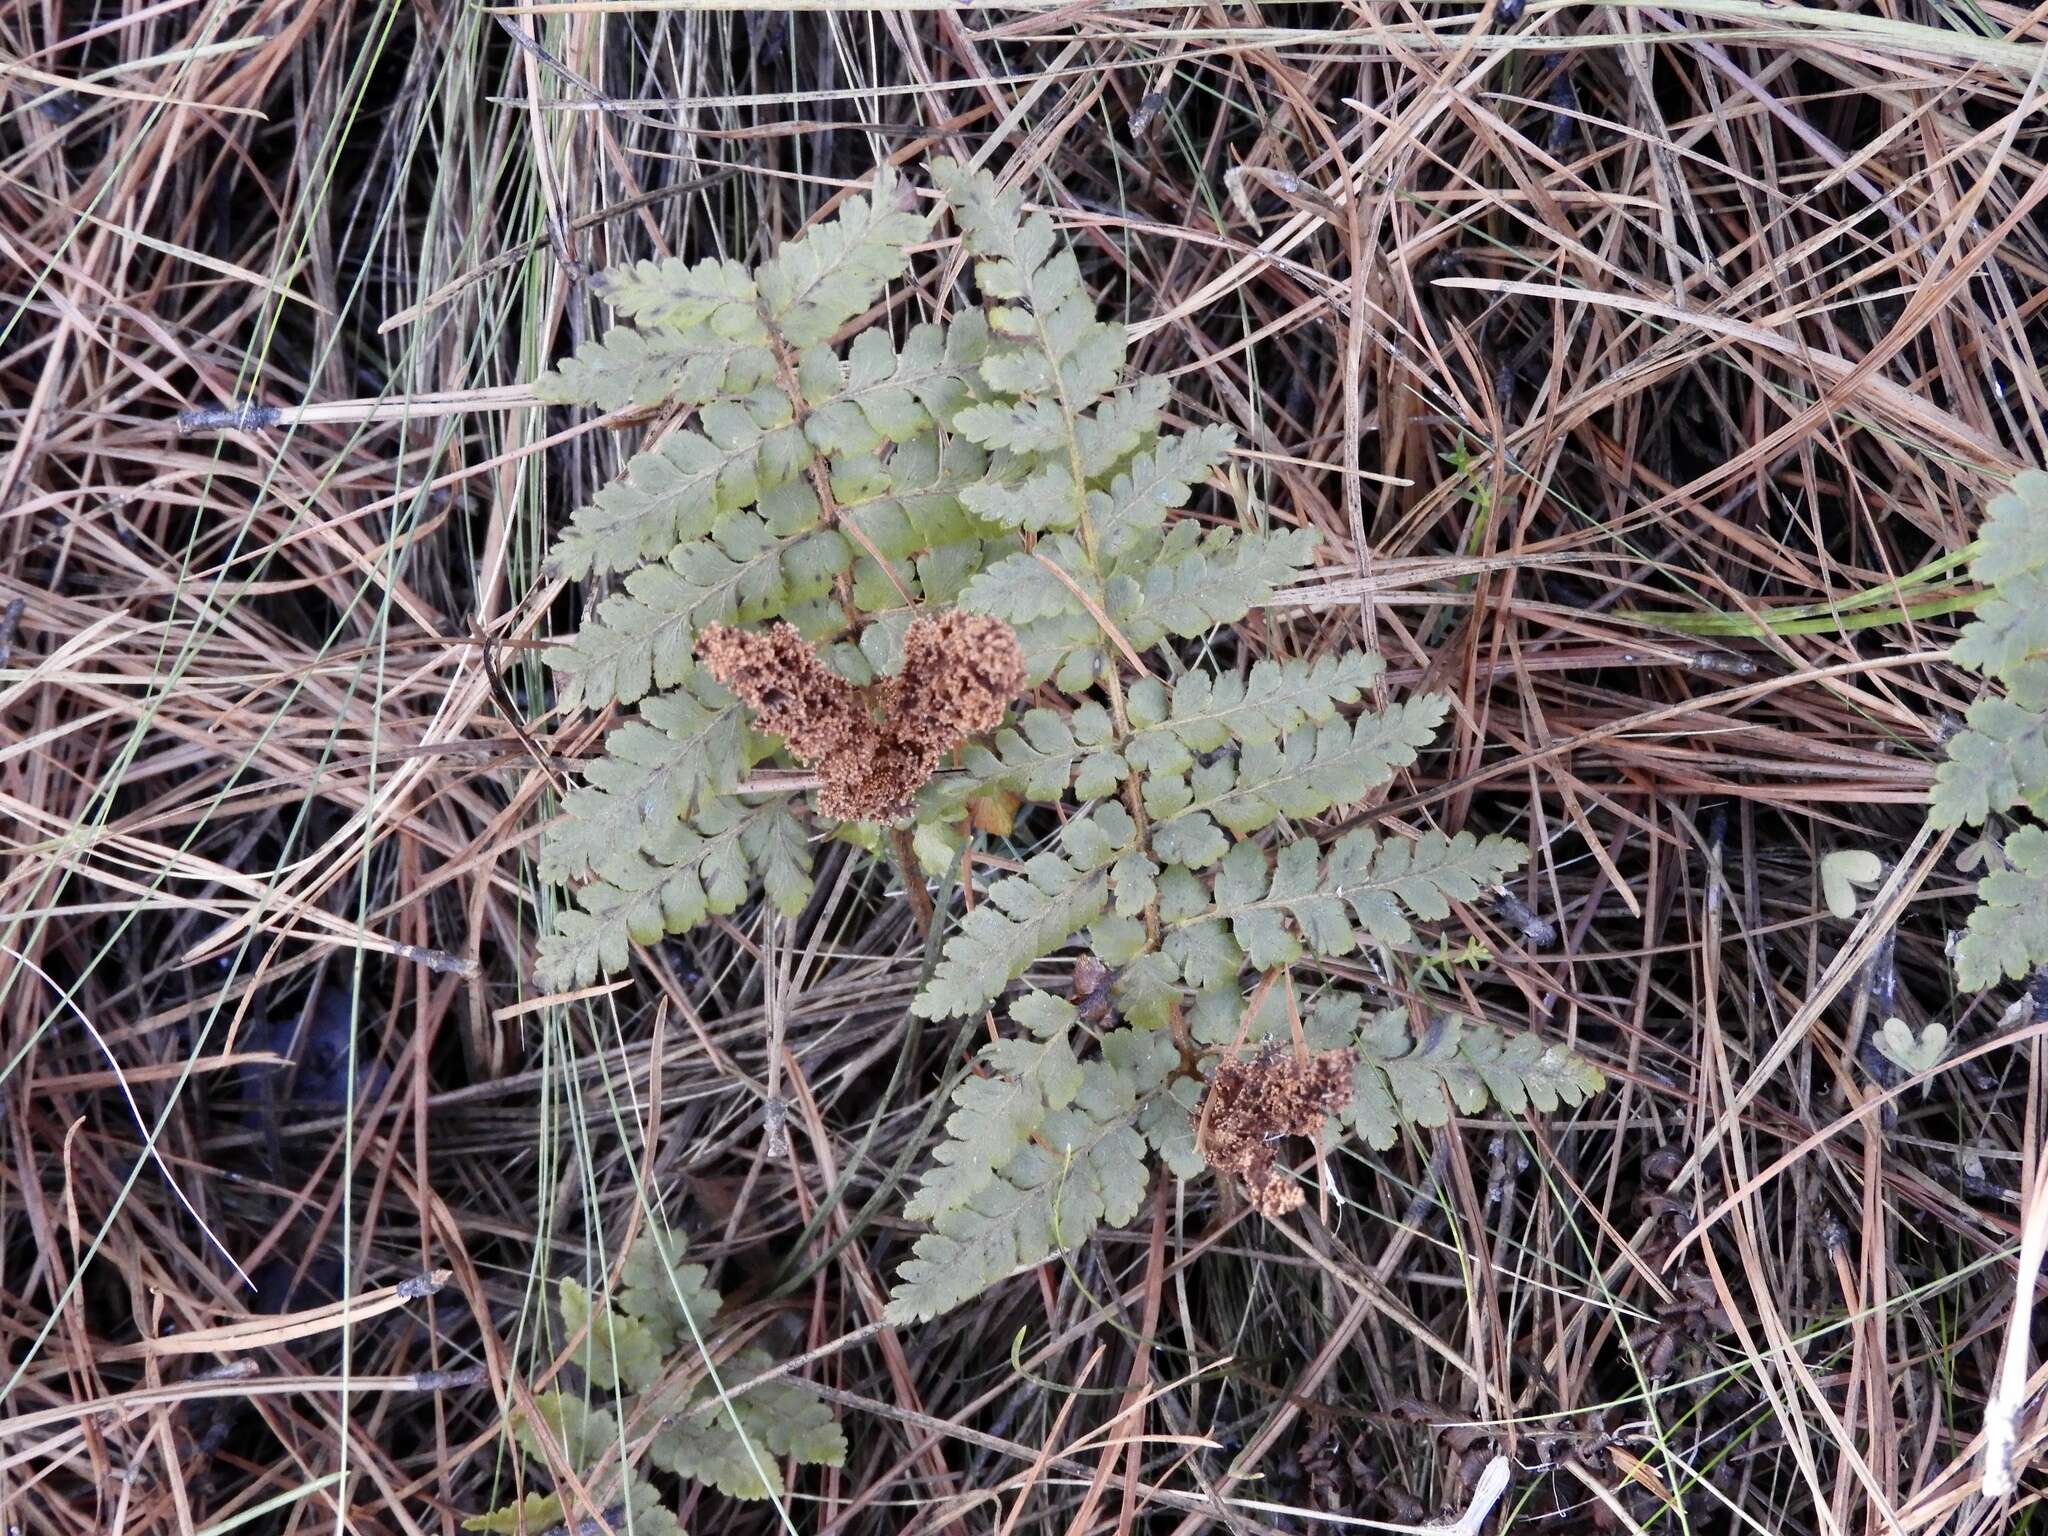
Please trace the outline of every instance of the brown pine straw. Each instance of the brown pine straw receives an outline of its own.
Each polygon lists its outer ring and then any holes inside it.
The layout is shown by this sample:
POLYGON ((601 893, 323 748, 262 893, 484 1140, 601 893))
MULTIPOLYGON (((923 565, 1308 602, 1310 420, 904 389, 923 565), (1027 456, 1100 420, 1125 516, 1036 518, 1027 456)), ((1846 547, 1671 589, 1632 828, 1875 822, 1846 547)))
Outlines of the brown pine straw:
MULTIPOLYGON (((2037 12, 1727 0, 1611 6, 706 6, 579 1, 508 9, 252 5, 0 9, 0 944, 0 989, 0 1526, 51 1532, 434 1531, 550 1478, 504 1454, 503 1427, 563 1353, 551 1282, 602 1279, 658 1215, 735 1302, 728 1350, 763 1339, 843 1415, 849 1465, 799 1477, 781 1509, 663 1482, 696 1532, 1316 1532, 1476 1528, 1502 1464, 1515 1528, 2002 1534, 2043 1486, 2037 1311, 2046 1030, 2019 992, 1957 997, 1943 953, 1991 848, 1921 835, 1940 735, 1980 694, 1943 654, 1973 595, 1958 555, 2002 474, 2048 458, 2048 273, 2037 12), (938 152, 983 160, 1057 218, 1144 370, 1172 377, 1177 425, 1227 424, 1239 450, 1189 515, 1319 531, 1319 570, 1181 666, 1375 650, 1385 697, 1448 693, 1444 738, 1383 800, 1286 831, 1323 840, 1364 821, 1510 832, 1534 848, 1527 874, 1407 947, 1296 969, 1292 987, 1355 986, 1377 1005, 1461 1009, 1592 1054, 1614 1086, 1582 1112, 1536 1123, 1489 1114, 1322 1156, 1323 1210, 1266 1220, 1212 1182, 1158 1181, 1139 1221, 917 1330, 880 1323, 928 1110, 987 1027, 905 1029, 924 952, 898 865, 819 839, 818 896, 794 922, 751 908, 643 953, 623 980, 548 999, 528 981, 533 940, 561 899, 532 874, 536 828, 612 722, 554 715, 538 654, 597 596, 540 578, 548 533, 678 416, 544 410, 536 371, 606 323, 587 274, 662 253, 756 259, 891 159, 909 174, 938 152), (1884 1013, 1952 1030, 1934 1071, 1897 1079, 1865 1043, 1884 1013), (1844 848, 1876 852, 1888 875, 1847 924, 1827 915, 1815 866, 1844 848)), ((960 255, 943 224, 874 322, 901 328, 962 303, 960 255)), ((1028 818, 968 862, 973 901, 1052 830, 1028 818)), ((817 776, 763 765, 748 790, 814 789, 817 776)), ((971 897, 932 882, 942 921, 971 897)))

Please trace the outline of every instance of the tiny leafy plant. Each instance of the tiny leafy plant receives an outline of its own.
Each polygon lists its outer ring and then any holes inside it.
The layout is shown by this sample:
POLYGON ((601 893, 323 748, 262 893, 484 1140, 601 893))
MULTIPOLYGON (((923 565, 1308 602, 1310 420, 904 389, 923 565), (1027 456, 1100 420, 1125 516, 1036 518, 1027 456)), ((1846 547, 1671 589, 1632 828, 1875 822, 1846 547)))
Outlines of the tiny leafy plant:
POLYGON ((1275 1152, 1354 1134, 1385 1149, 1404 1125, 1441 1126, 1450 1113, 1575 1106, 1601 1085, 1597 1070, 1563 1048, 1417 1003, 1378 1010, 1319 963, 1349 957, 1348 977, 1390 973, 1426 922, 1496 889, 1527 853, 1509 837, 1321 824, 1356 812, 1434 738, 1449 704, 1433 694, 1369 707, 1382 664, 1357 648, 1292 657, 1280 623, 1273 655, 1234 669, 1216 639, 1315 563, 1319 537, 1240 499, 1229 517, 1200 510, 1195 493, 1221 481, 1232 438, 1221 427, 1169 430, 1164 381, 1127 375, 1124 328, 1102 321, 1052 223, 982 174, 941 159, 931 172, 969 260, 979 303, 893 336, 877 303, 936 229, 893 172, 750 272, 728 262, 644 262, 603 285, 626 321, 547 377, 547 398, 605 408, 679 406, 692 414, 572 517, 551 558, 560 576, 624 580, 551 659, 563 709, 631 708, 542 842, 543 872, 581 885, 540 954, 540 979, 566 989, 626 965, 630 948, 738 908, 757 887, 785 915, 806 904, 814 835, 894 852, 917 896, 931 873, 969 869, 965 907, 911 1005, 923 1019, 988 1018, 991 1027, 906 1214, 930 1225, 899 1272, 890 1319, 926 1319, 1138 1212, 1155 1159, 1184 1179, 1215 1167, 1273 1215, 1299 1205, 1299 1174, 1275 1152), (1016 856, 968 858, 990 838, 1007 839, 1016 856), (1046 962, 1073 955, 1061 987, 1046 962), (1006 1030, 989 1013, 1009 993, 1006 1030))
MULTIPOLYGON (((1974 703, 1936 771, 1929 816, 1937 827, 1978 826, 2022 809, 2038 818, 2048 811, 2048 473, 2028 471, 1989 504, 1970 574, 1985 589, 1972 622, 1963 628, 1951 653, 1954 660, 2000 685, 2003 690, 1974 703)), ((2048 967, 2048 831, 2030 823, 2011 832, 1978 887, 1979 901, 1954 952, 1957 983, 1972 992, 2048 967)))
POLYGON ((589 1394, 555 1391, 533 1395, 531 1409, 516 1411, 511 1430, 517 1445, 558 1487, 464 1521, 467 1530, 508 1536, 582 1525, 594 1513, 604 1522, 592 1527, 682 1536, 680 1524, 640 1469, 643 1463, 746 1501, 782 1496, 781 1461, 837 1467, 845 1462, 846 1442, 830 1410, 798 1377, 779 1377, 743 1387, 774 1364, 763 1350, 747 1348, 725 1360, 718 1378, 680 1379, 681 1362, 701 1359, 702 1345, 714 1334, 723 1302, 701 1266, 682 1263, 677 1246, 648 1234, 628 1254, 609 1302, 567 1277, 559 1282, 559 1311, 589 1394), (720 1384, 743 1388, 728 1397, 720 1384))

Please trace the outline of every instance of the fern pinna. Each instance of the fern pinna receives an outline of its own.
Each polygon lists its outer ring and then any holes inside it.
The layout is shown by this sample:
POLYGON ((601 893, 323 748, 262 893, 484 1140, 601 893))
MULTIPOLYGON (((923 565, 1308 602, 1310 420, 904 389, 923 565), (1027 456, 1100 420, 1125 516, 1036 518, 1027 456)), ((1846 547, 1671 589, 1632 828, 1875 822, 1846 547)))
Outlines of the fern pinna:
POLYGON ((528 1458, 573 1495, 540 1492, 464 1522, 466 1530, 503 1536, 569 1529, 632 1530, 658 1536, 682 1536, 681 1525, 637 1466, 639 1461, 743 1500, 779 1498, 784 1490, 781 1461, 838 1467, 845 1461, 846 1442, 829 1408, 799 1378, 763 1378, 773 1365, 766 1352, 748 1347, 726 1359, 720 1372, 680 1370, 680 1362, 700 1360, 724 1305, 702 1266, 681 1263, 680 1247, 659 1234, 644 1234, 625 1259, 609 1301, 566 1277, 559 1284, 560 1316, 586 1387, 604 1400, 558 1390, 535 1395, 512 1419, 512 1437, 528 1458))
POLYGON ((1307 989, 1312 962, 1408 945, 1413 918, 1435 921, 1498 885, 1526 851, 1504 836, 1315 831, 1317 819, 1366 800, 1431 741, 1448 708, 1437 695, 1364 709, 1381 664, 1356 650, 1217 671, 1208 637, 1252 613, 1316 560, 1317 536, 1305 528, 1233 526, 1182 513, 1231 451, 1224 429, 1165 430, 1165 384, 1126 376, 1123 328, 1099 320, 1072 252, 989 175, 940 160, 931 170, 972 264, 981 305, 903 335, 859 326, 932 230, 894 174, 749 273, 729 263, 643 263, 604 285, 628 321, 547 379, 548 399, 607 407, 681 405, 695 413, 573 517, 552 558, 562 576, 625 578, 552 662, 565 709, 636 705, 542 843, 545 872, 584 883, 540 953, 541 979, 568 988, 625 965, 630 947, 738 908, 758 881, 778 911, 795 914, 810 894, 808 838, 826 831, 872 847, 885 820, 940 873, 971 835, 1037 846, 976 894, 912 1005, 926 1019, 979 1015, 1058 952, 1079 948, 1068 998, 1027 986, 1006 1009, 1011 1028, 983 1048, 907 1213, 927 1223, 890 1302, 895 1321, 928 1317, 1138 1211, 1153 1156, 1184 1178, 1216 1165, 1201 1119, 1204 1081, 1223 1059, 1268 1063, 1237 1098, 1284 1106, 1291 1080, 1267 1046, 1342 1055, 1349 1092, 1292 1110, 1290 1122, 1389 1146, 1400 1123, 1440 1124, 1451 1108, 1555 1109, 1597 1089, 1599 1074, 1563 1049, 1418 1007, 1374 1012, 1347 988, 1307 989), (750 772, 770 762, 817 771, 820 793, 755 785, 750 772), (1004 705, 1029 690, 1032 703, 991 733, 1004 705))
MULTIPOLYGON (((1971 574, 1986 590, 1952 650, 1953 659, 2004 686, 1971 706, 1964 729, 1951 738, 1934 782, 1930 818, 1937 827, 1979 825, 2022 807, 2038 818, 2048 812, 2048 473, 2027 471, 1988 506, 1971 574)), ((2027 824, 2011 832, 1979 886, 1979 901, 1954 952, 1957 983, 1969 991, 1987 988, 2005 978, 2020 979, 2048 966, 2048 830, 2027 824)))

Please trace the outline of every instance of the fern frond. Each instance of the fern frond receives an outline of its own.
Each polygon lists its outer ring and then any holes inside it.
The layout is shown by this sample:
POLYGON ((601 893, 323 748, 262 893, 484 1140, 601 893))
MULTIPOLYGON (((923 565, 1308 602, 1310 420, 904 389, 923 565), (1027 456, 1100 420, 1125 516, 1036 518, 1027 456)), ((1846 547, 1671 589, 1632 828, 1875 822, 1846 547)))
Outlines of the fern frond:
POLYGON ((713 334, 766 340, 758 312, 759 292, 745 265, 728 259, 709 259, 693 263, 677 258, 643 261, 602 272, 592 280, 592 288, 619 313, 642 328, 702 326, 713 334))
POLYGON ((1252 842, 1237 843, 1222 860, 1216 879, 1217 917, 1227 921, 1251 968, 1262 971, 1289 964, 1301 956, 1304 942, 1317 954, 1344 954, 1356 945, 1340 899, 1323 888, 1317 846, 1306 839, 1282 845, 1269 873, 1265 851, 1252 842))
POLYGON ((2023 979, 2048 962, 2048 832, 2031 825, 2016 830, 2003 845, 2009 867, 1984 876, 1978 887, 1979 904, 1970 914, 1967 930, 1955 950, 1957 985, 1972 992, 1994 986, 2002 979, 2023 979))
POLYGON ((1282 845, 1270 869, 1258 843, 1230 844, 1206 817, 1183 816, 1163 826, 1153 840, 1154 851, 1179 865, 1163 882, 1164 955, 1196 991, 1211 991, 1232 983, 1245 964, 1260 972, 1294 962, 1306 951, 1322 957, 1342 956, 1357 947, 1358 930, 1379 943, 1404 943, 1413 938, 1409 915, 1437 921, 1448 916, 1450 900, 1470 900, 1523 862, 1527 850, 1509 838, 1426 835, 1417 843, 1382 842, 1370 831, 1356 830, 1338 841, 1324 864, 1313 841, 1304 839, 1282 845), (1220 859, 1213 907, 1189 870, 1206 867, 1220 859))
POLYGON ((686 1536, 676 1515, 664 1505, 658 1490, 644 1480, 634 1479, 628 1484, 623 1498, 593 1516, 572 1521, 560 1494, 529 1494, 521 1503, 464 1520, 463 1529, 493 1536, 552 1536, 567 1529, 631 1532, 633 1536, 686 1536))
POLYGON ((1973 703, 1966 717, 1968 728, 1949 741, 1946 759, 1937 766, 1930 805, 1930 820, 1938 827, 1982 824, 1992 815, 2022 804, 2039 814, 2048 807, 2048 711, 2025 707, 2014 698, 1989 697, 1973 703))
MULTIPOLYGON (((1403 1123, 1432 1128, 1445 1124, 1451 1113, 1480 1114, 1491 1104, 1511 1116, 1532 1108, 1544 1112, 1581 1104, 1605 1084, 1599 1069, 1582 1057, 1529 1033, 1511 1033, 1453 1015, 1435 1016, 1415 1027, 1406 1009, 1395 1008, 1367 1016, 1351 1042, 1358 1056, 1354 1098, 1342 1117, 1371 1146, 1383 1150, 1392 1146, 1403 1123)), ((1342 999, 1355 1010, 1355 999, 1342 999)))
POLYGON ((1192 491, 1227 457, 1235 437, 1225 428, 1209 426, 1190 433, 1162 438, 1156 446, 1138 454, 1110 480, 1107 488, 1090 492, 1088 500, 1091 523, 1101 557, 1113 560, 1133 550, 1140 538, 1162 526, 1168 512, 1186 505, 1192 491))
POLYGON ((934 1151, 934 1164, 923 1175, 903 1214, 909 1219, 929 1221, 969 1202, 994 1180, 999 1169, 1019 1153, 1049 1113, 1065 1108, 1082 1086, 1082 1070, 1070 1042, 1070 1027, 1077 1016, 1071 1004, 1034 990, 1012 1004, 1010 1016, 1033 1033, 1030 1039, 999 1039, 984 1047, 977 1058, 979 1072, 964 1079, 952 1096, 956 1108, 946 1123, 947 1140, 934 1151))
POLYGON ((933 178, 946 193, 969 251, 978 258, 975 277, 984 297, 998 301, 989 314, 991 328, 998 338, 982 367, 990 386, 1013 395, 1055 395, 1070 418, 1108 393, 1117 382, 1125 352, 1122 328, 1099 321, 1072 252, 1062 249, 1050 219, 1041 213, 1023 217, 1019 196, 1001 190, 987 172, 967 172, 955 162, 943 159, 933 162, 933 178))
POLYGON ((814 403, 805 416, 805 436, 819 452, 835 455, 873 453, 885 443, 902 443, 930 433, 935 427, 951 427, 979 390, 978 364, 987 344, 987 328, 979 316, 969 314, 945 328, 930 323, 914 326, 898 350, 885 330, 864 331, 852 342, 836 390, 814 403))
POLYGON ((811 885, 802 830, 792 814, 790 796, 741 811, 729 801, 715 802, 692 823, 674 822, 648 852, 623 852, 594 867, 595 881, 576 892, 577 908, 558 912, 555 931, 541 941, 535 967, 536 978, 556 991, 576 987, 627 966, 632 943, 653 943, 667 933, 685 932, 710 916, 734 912, 746 901, 757 865, 765 876, 768 897, 784 915, 794 917, 809 898, 811 885))
POLYGON ((540 1536, 565 1524, 566 1514, 561 1497, 556 1494, 530 1493, 517 1503, 463 1519, 464 1530, 490 1536, 540 1536))
MULTIPOLYGON (((1088 604, 1107 615, 1127 644, 1143 652, 1171 637, 1195 638, 1242 618, 1312 562, 1318 538, 1309 529, 1248 536, 1217 528, 1204 535, 1194 522, 1182 521, 1161 541, 1141 534, 1106 581, 1098 576, 1085 546, 1076 535, 1056 534, 1040 539, 1031 553, 1010 555, 985 567, 961 592, 961 606, 1001 618, 1016 627, 1031 677, 1057 674, 1061 687, 1077 690, 1089 686, 1109 663, 1102 631, 1088 604)), ((980 510, 971 492, 962 494, 971 509, 980 510)))
POLYGON ((704 537, 724 515, 748 506, 768 492, 782 487, 799 505, 779 515, 786 521, 819 520, 814 494, 797 479, 808 454, 804 437, 788 420, 788 403, 779 399, 755 411, 722 402, 720 409, 703 412, 704 432, 685 430, 672 433, 657 447, 633 456, 623 476, 600 490, 591 503, 575 510, 548 558, 547 571, 556 578, 576 578, 622 570, 665 556, 680 542, 704 537))
POLYGON ((1068 715, 1044 707, 1027 711, 985 745, 971 745, 963 756, 963 772, 928 796, 936 815, 957 817, 968 798, 998 790, 1041 803, 1057 803, 1072 786, 1084 799, 1105 796, 1133 769, 1164 777, 1187 774, 1196 757, 1231 743, 1267 743, 1305 723, 1319 724, 1333 719, 1338 706, 1356 704, 1382 669, 1377 659, 1351 650, 1310 660, 1258 661, 1247 675, 1189 671, 1169 690, 1154 678, 1132 684, 1126 698, 1132 733, 1118 742, 1107 710, 1087 701, 1068 715))
POLYGON ((1213 751, 1233 741, 1244 744, 1271 742, 1305 722, 1319 724, 1332 718, 1338 706, 1355 704, 1382 672, 1382 663, 1365 653, 1346 649, 1311 660, 1259 660, 1246 674, 1188 671, 1173 687, 1170 698, 1163 684, 1147 678, 1132 686, 1127 707, 1135 730, 1123 753, 1132 766, 1152 774, 1183 774, 1192 766, 1195 754, 1213 751))
POLYGON ((786 243, 756 270, 762 313, 790 346, 800 350, 822 344, 876 302, 886 285, 907 270, 910 247, 924 237, 928 221, 901 205, 908 191, 893 169, 885 165, 877 171, 870 194, 847 199, 836 215, 786 243))
POLYGON ((566 1331, 573 1337, 588 1326, 588 1335, 575 1358, 591 1382, 600 1388, 644 1391, 657 1381, 665 1369, 663 1339, 643 1320, 616 1312, 605 1299, 595 1298, 578 1281, 565 1277, 559 1281, 559 1297, 566 1331))
POLYGON ((648 1448, 648 1459, 657 1467, 688 1479, 704 1483, 731 1497, 752 1500, 780 1497, 786 1491, 777 1461, 766 1445, 722 1413, 701 1420, 678 1414, 655 1434, 648 1448))
POLYGON ((1074 423, 1074 441, 1083 477, 1092 485, 1155 442, 1171 389, 1165 379, 1146 375, 1111 393, 1074 423))
MULTIPOLYGON (((1027 991, 953 1097, 945 1137, 907 1208, 929 1222, 888 1306, 892 1322, 932 1315, 1136 1212, 1152 1156, 1186 1177, 1203 1164, 1193 1121, 1203 1070, 1187 1046, 1242 1038, 1248 973, 1411 939, 1411 921, 1442 919, 1524 856, 1507 838, 1258 837, 1275 822, 1356 809, 1428 743, 1448 708, 1436 697, 1360 712, 1380 663, 1360 653, 1256 662, 1246 674, 1217 676, 1209 653, 1178 645, 1249 617, 1316 562, 1316 533, 1184 514, 1232 449, 1221 427, 1165 431, 1165 381, 1123 378, 1125 329, 1101 317, 1053 223, 984 174, 942 160, 935 171, 973 263, 981 308, 891 342, 886 326, 861 327, 926 230, 892 172, 750 274, 729 263, 643 263, 606 284, 629 329, 568 361, 549 387, 564 398, 686 401, 697 415, 571 520, 552 570, 565 577, 634 572, 551 657, 562 708, 639 703, 541 845, 544 872, 588 881, 541 950, 541 979, 568 988, 625 965, 631 946, 739 907, 757 886, 789 914, 811 894, 809 832, 791 797, 751 807, 738 788, 761 757, 810 765, 824 785, 817 813, 872 850, 854 817, 916 809, 912 858, 941 868, 969 835, 1057 838, 997 879, 959 920, 912 1009, 923 1018, 975 1015, 1071 943, 1092 959, 1074 1003, 1027 991), (929 663, 939 635, 980 638, 960 680, 929 663), (918 771, 840 747, 887 731, 918 771), (1010 718, 1020 684, 1051 678, 1064 696, 1010 718), (708 686, 714 672, 747 698, 750 717, 708 686), (961 723, 940 739, 924 727, 951 707, 961 723)), ((1487 1098, 1509 1107, 1578 1102, 1590 1079, 1539 1044, 1456 1023, 1396 1039, 1397 1016, 1362 1030, 1355 1005, 1330 1051, 1359 1039, 1386 1125, 1487 1098)), ((656 1463, 746 1496, 780 1489, 774 1458, 844 1456, 832 1416, 799 1384, 776 1383, 719 1404, 694 1384, 660 1406, 656 1463)), ((606 1345, 676 1344, 719 1304, 698 1269, 643 1244, 601 1319, 606 1345)))
POLYGON ((1075 819, 1061 834, 1062 850, 1048 850, 1027 862, 1022 874, 993 882, 986 900, 968 913, 946 947, 932 977, 911 1005, 914 1012, 931 1020, 975 1012, 994 999, 1005 986, 1102 914, 1108 900, 1107 868, 1130 843, 1136 830, 1119 806, 1104 806, 1088 817, 1075 819))
POLYGON ((1318 817, 1338 804, 1358 801, 1415 760, 1419 749, 1432 739, 1449 706, 1440 695, 1421 695, 1351 721, 1334 720, 1298 728, 1277 742, 1250 744, 1207 765, 1198 765, 1187 779, 1173 775, 1148 776, 1145 786, 1146 807, 1163 822, 1158 835, 1174 836, 1166 828, 1178 817, 1212 820, 1241 838, 1269 825, 1279 817, 1318 817))
POLYGON ((607 412, 672 404, 701 405, 720 397, 747 395, 775 379, 775 365, 764 328, 757 319, 739 334, 722 334, 705 324, 663 325, 640 331, 618 326, 589 342, 535 382, 536 394, 546 403, 588 405, 607 412))
POLYGON ((775 527, 753 510, 724 515, 703 539, 677 545, 665 562, 640 567, 627 575, 624 593, 605 600, 569 645, 553 648, 546 657, 557 678, 558 703, 564 711, 601 707, 608 702, 634 703, 655 688, 675 688, 695 671, 694 646, 698 633, 708 625, 758 620, 828 593, 834 578, 852 568, 854 549, 839 530, 813 527, 792 533, 775 527))
POLYGON ((1239 621, 1312 563, 1319 538, 1312 530, 1297 529, 1261 534, 1238 534, 1226 528, 1212 529, 1196 543, 1197 526, 1181 521, 1158 553, 1128 559, 1124 565, 1142 564, 1140 592, 1114 603, 1111 611, 1130 643, 1142 650, 1157 644, 1168 635, 1194 639, 1220 626, 1239 621))
POLYGON ((679 860, 665 856, 676 824, 697 814, 737 785, 752 761, 744 708, 707 677, 691 679, 691 686, 645 700, 638 717, 607 737, 605 754, 583 766, 584 784, 569 792, 562 817, 548 828, 541 842, 540 867, 544 879, 580 879, 630 851, 646 850, 668 864, 679 860))
POLYGON ((621 1266, 615 1302, 621 1310, 659 1331, 671 1349, 682 1341, 704 1333, 723 1304, 720 1294, 706 1284, 709 1274, 705 1266, 683 1262, 679 1246, 657 1229, 644 1232, 621 1266))
POLYGON ((658 1490, 650 1482, 636 1478, 628 1485, 625 1503, 626 1518, 618 1524, 621 1532, 630 1531, 631 1536, 686 1536, 678 1518, 665 1504, 658 1490))
MULTIPOLYGON (((662 1425, 648 1447, 651 1462, 682 1477, 707 1483, 731 1497, 754 1500, 780 1496, 786 1491, 778 1462, 785 1456, 805 1465, 843 1466, 847 1442, 828 1406, 800 1380, 785 1379, 765 1383, 735 1397, 720 1399, 709 1380, 699 1381, 685 1397, 672 1395, 660 1402, 662 1425)), ((771 1368, 773 1362, 763 1351, 746 1350, 733 1357, 723 1372, 728 1380, 744 1379, 771 1368)))
POLYGON ((2031 577, 2048 579, 2048 472, 2029 470, 2017 474, 2008 490, 1988 503, 1985 519, 1979 530, 1980 551, 1972 562, 1971 575, 1981 586, 2004 589, 2031 577))
POLYGON ((1396 838, 1382 840, 1370 830, 1360 829, 1346 834, 1332 847, 1322 886, 1350 906, 1361 929, 1373 940, 1394 945, 1412 940, 1409 915, 1436 922, 1450 917, 1450 901, 1471 901, 1525 863, 1529 850, 1516 840, 1496 835, 1477 840, 1466 831, 1449 838, 1434 830, 1413 841, 1396 838))
POLYGON ((1102 1055, 1082 1067, 1080 1084, 1067 1105, 1048 1111, 1032 1135, 973 1196, 943 1212, 901 1268, 885 1317, 897 1325, 929 1318, 972 1298, 1014 1271, 1077 1245, 1104 1223, 1121 1224, 1136 1215, 1147 1185, 1146 1140, 1136 1127, 1146 1098, 1163 1078, 1172 1043, 1153 1031, 1122 1030, 1105 1037, 1102 1055))
POLYGON ((543 1427, 572 1469, 592 1466, 620 1442, 620 1425, 615 1415, 601 1408, 594 1408, 580 1398, 560 1391, 533 1395, 531 1416, 522 1412, 514 1420, 514 1440, 532 1461, 547 1469, 554 1464, 540 1440, 543 1427))

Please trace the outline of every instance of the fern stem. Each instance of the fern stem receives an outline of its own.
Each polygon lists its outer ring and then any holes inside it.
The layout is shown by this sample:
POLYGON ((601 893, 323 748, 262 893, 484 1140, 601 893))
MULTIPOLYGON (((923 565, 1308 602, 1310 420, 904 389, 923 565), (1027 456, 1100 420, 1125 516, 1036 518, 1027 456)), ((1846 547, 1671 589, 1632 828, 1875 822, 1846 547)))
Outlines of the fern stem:
POLYGON ((933 926, 934 910, 932 899, 922 877, 909 826, 898 825, 889 829, 889 841, 897 863, 914 922, 921 939, 928 939, 933 926))

